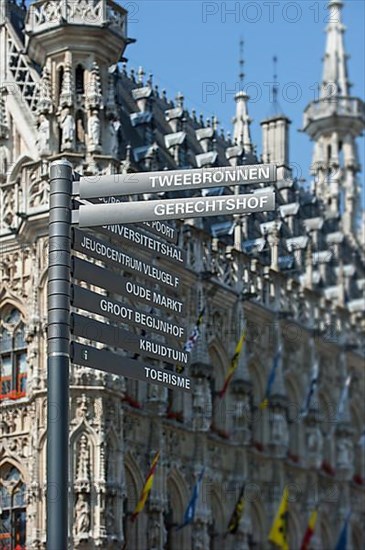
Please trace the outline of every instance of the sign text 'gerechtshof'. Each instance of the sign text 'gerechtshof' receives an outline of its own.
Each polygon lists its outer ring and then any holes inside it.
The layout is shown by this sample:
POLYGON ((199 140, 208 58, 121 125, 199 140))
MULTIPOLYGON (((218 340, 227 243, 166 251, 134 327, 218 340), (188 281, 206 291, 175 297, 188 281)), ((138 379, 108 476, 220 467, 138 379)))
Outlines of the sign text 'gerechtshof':
POLYGON ((175 199, 154 200, 111 204, 97 204, 81 205, 76 217, 80 227, 102 226, 108 224, 115 224, 148 221, 190 218, 216 216, 232 214, 246 214, 255 212, 272 211, 275 207, 275 196, 273 191, 259 190, 254 193, 242 195, 233 195, 175 199))

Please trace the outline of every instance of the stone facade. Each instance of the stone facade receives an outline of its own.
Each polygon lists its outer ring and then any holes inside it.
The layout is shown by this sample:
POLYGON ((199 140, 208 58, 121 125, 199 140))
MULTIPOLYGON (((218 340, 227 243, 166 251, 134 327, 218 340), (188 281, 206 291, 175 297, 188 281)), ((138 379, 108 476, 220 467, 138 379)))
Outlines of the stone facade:
MULTIPOLYGON (((190 395, 72 365, 70 375, 70 546, 76 549, 110 548, 147 549, 268 548, 267 537, 285 483, 294 489, 288 520, 290 548, 299 548, 312 506, 320 500, 318 524, 310 547, 325 550, 333 548, 350 507, 352 511, 349 526, 349 548, 356 550, 364 547, 365 477, 364 410, 364 244, 356 221, 359 199, 356 139, 365 126, 364 102, 349 95, 341 20, 329 23, 321 96, 305 110, 304 128, 314 142, 312 187, 304 187, 291 175, 289 157, 289 119, 280 113, 262 122, 263 136, 262 157, 258 156, 250 135, 249 98, 244 91, 237 93, 233 141, 218 130, 217 118, 206 121, 185 109, 182 93, 172 102, 142 70, 128 70, 122 56, 128 44, 126 10, 111 0, 42 0, 29 4, 0 0, 0 158, 1 336, 0 467, 1 513, 0 548, 5 548, 10 528, 19 546, 37 550, 45 547, 45 497, 47 273, 48 168, 52 159, 67 158, 78 173, 86 175, 273 162, 278 165, 277 212, 230 219, 188 220, 179 225, 179 245, 187 251, 187 268, 179 268, 187 311, 186 325, 192 328, 203 304, 206 308, 200 337, 193 350, 189 373, 195 382, 190 395), (151 461, 157 450, 161 455, 149 501, 135 523, 129 521, 151 461), (218 397, 244 321, 249 335, 233 379, 224 398, 218 397), (192 525, 176 531, 203 465, 206 470, 192 525), (225 536, 228 522, 243 483, 247 484, 245 512, 236 535, 225 536), (268 408, 260 409, 273 360, 280 344, 282 350, 268 408), (303 415, 302 409, 316 361, 320 372, 309 410, 303 415), (341 400, 347 376, 351 375, 348 398, 341 400)), ((341 14, 342 1, 330 1, 341 14)))

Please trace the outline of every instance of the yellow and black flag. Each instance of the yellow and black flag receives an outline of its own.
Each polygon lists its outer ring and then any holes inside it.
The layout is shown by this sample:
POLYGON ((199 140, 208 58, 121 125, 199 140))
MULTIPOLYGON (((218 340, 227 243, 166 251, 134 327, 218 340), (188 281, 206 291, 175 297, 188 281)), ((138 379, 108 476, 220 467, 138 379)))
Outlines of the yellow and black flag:
POLYGON ((279 548, 283 550, 289 550, 288 537, 287 539, 288 523, 288 489, 286 486, 276 515, 269 534, 268 540, 274 544, 279 548))
POLYGON ((153 482, 158 461, 160 456, 160 452, 158 451, 155 456, 153 460, 140 495, 139 500, 131 517, 131 521, 134 522, 138 515, 144 508, 146 502, 150 492, 152 488, 153 482))
POLYGON ((245 325, 240 338, 236 346, 234 354, 231 360, 230 366, 227 372, 222 389, 218 392, 218 396, 221 398, 224 396, 232 378, 238 366, 239 360, 240 355, 245 341, 247 336, 247 326, 245 325))
POLYGON ((234 534, 237 532, 244 510, 244 485, 243 485, 240 492, 238 500, 236 504, 229 522, 227 530, 227 534, 234 534))

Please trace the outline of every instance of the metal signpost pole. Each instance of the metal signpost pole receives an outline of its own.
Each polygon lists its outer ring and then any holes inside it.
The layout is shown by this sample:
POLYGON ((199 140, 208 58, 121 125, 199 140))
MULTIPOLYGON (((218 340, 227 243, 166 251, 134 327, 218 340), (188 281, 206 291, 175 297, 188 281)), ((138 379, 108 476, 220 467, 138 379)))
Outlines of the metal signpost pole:
POLYGON ((49 252, 48 289, 48 353, 47 362, 48 374, 47 441, 47 550, 67 550, 68 544, 68 475, 69 411, 69 374, 70 352, 70 284, 71 262, 71 205, 72 183, 72 165, 66 160, 60 160, 52 163, 50 170, 49 252))

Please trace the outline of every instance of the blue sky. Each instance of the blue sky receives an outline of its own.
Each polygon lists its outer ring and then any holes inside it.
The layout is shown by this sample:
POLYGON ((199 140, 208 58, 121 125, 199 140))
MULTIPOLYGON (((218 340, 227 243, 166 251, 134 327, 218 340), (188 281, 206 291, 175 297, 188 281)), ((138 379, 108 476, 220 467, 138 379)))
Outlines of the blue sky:
MULTIPOLYGON (((248 93, 253 97, 249 107, 252 124, 253 139, 261 153, 261 120, 272 113, 269 84, 273 79, 273 55, 278 57, 279 100, 282 111, 292 120, 291 131, 291 162, 297 166, 297 174, 308 179, 311 160, 312 145, 306 135, 297 131, 302 126, 302 114, 307 103, 315 98, 317 85, 322 75, 322 58, 325 47, 325 29, 329 14, 324 0, 302 0, 293 2, 284 0, 248 0, 222 2, 193 0, 133 0, 121 4, 130 11, 129 35, 138 41, 128 47, 125 54, 129 61, 127 66, 135 68, 142 65, 147 74, 154 73, 154 83, 159 85, 160 90, 166 89, 169 98, 174 98, 179 90, 184 94, 186 107, 204 114, 204 118, 215 114, 225 130, 231 131, 235 106, 233 98, 235 88, 238 84, 239 39, 244 39, 245 79, 248 93)), ((364 54, 365 48, 364 29, 365 13, 363 0, 347 0, 342 11, 343 21, 347 28, 345 35, 345 45, 349 58, 349 75, 353 85, 352 94, 364 98, 364 54)), ((362 165, 364 165, 364 137, 358 141, 362 165)))

